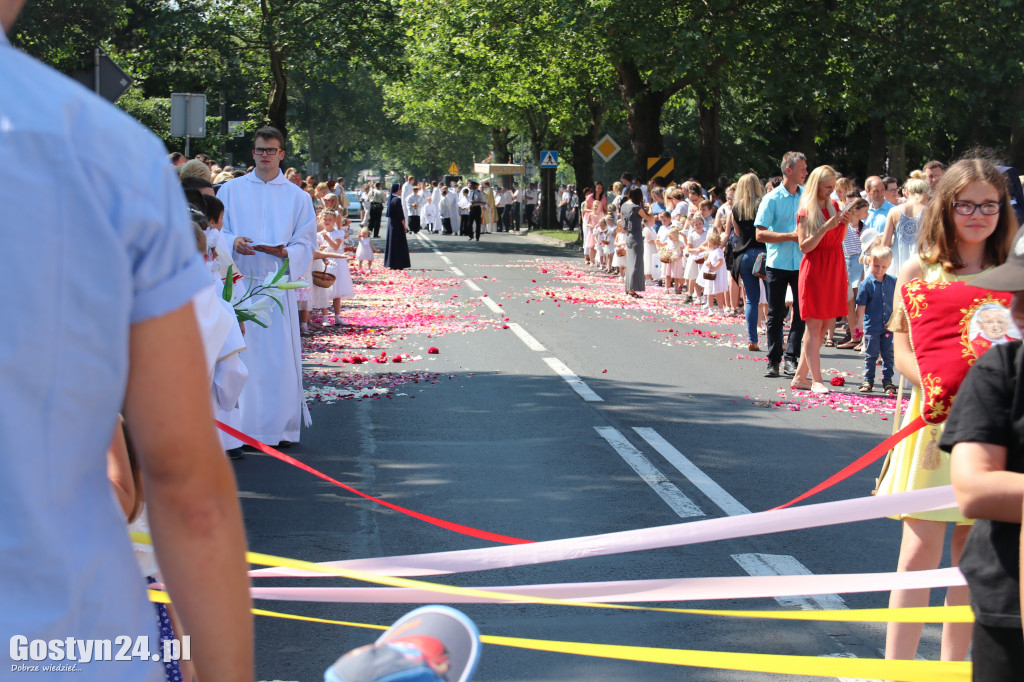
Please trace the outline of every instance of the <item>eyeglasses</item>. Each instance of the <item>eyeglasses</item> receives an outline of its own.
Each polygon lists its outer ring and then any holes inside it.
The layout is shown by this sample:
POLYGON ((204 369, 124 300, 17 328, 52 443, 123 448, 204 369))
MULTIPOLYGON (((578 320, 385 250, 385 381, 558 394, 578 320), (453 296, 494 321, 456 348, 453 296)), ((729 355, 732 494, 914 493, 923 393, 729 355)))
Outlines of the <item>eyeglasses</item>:
POLYGON ((958 201, 952 203, 952 207, 957 214, 964 216, 970 216, 974 214, 976 210, 980 210, 983 215, 992 216, 1000 213, 1001 207, 1000 202, 986 202, 978 204, 972 202, 958 201))
POLYGON ((265 148, 257 147, 253 149, 254 154, 258 156, 267 155, 272 155, 282 150, 278 148, 265 148))

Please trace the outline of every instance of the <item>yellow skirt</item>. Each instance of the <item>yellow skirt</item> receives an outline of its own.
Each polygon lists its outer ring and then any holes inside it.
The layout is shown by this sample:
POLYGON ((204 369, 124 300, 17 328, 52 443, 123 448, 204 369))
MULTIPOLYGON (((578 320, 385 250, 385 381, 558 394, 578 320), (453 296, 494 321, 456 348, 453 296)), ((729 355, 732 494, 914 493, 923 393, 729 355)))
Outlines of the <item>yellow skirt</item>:
MULTIPOLYGON (((950 485, 950 453, 938 450, 938 444, 943 432, 944 424, 927 425, 906 438, 897 445, 890 459, 889 464, 878 486, 879 495, 950 485)), ((956 507, 949 509, 900 515, 894 519, 911 518, 960 524, 972 524, 973 520, 965 518, 956 507)), ((908 405, 901 426, 906 426, 922 414, 922 395, 918 387, 913 387, 908 405)))

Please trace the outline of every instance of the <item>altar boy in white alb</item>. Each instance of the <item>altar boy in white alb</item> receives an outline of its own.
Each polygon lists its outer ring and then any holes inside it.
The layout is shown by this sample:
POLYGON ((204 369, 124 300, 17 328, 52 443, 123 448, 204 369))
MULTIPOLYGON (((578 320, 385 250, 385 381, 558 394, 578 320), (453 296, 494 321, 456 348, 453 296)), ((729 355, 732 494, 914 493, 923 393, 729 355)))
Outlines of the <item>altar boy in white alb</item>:
MULTIPOLYGON (((275 128, 265 127, 255 131, 253 155, 255 172, 225 183, 217 196, 225 204, 224 235, 233 245, 235 262, 241 274, 258 282, 277 270, 286 257, 289 263, 288 277, 293 280, 302 277, 310 265, 316 238, 316 216, 310 196, 285 178, 280 170, 285 144, 283 134, 275 128)), ((302 422, 307 426, 311 424, 302 389, 301 350, 295 289, 277 293, 284 308, 283 315, 276 305, 271 308, 271 324, 265 329, 254 324, 246 325, 246 349, 242 358, 249 370, 250 376, 239 400, 242 432, 272 446, 292 444, 299 441, 302 422)))

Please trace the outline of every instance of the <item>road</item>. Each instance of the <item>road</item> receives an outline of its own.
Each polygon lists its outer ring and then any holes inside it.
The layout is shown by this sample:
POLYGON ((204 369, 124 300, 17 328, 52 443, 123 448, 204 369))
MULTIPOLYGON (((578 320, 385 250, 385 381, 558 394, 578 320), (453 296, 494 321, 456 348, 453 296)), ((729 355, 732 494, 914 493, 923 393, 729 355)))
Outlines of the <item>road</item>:
MULTIPOLYGON (((413 271, 356 281, 357 299, 346 304, 342 334, 315 337, 304 360, 320 401, 311 405, 314 424, 288 454, 366 493, 441 519, 528 540, 556 540, 761 512, 798 495, 882 441, 891 432, 893 399, 856 396, 861 359, 851 352, 823 348, 823 367, 853 373, 830 407, 806 396, 778 395, 789 379, 763 379, 763 354, 748 354, 741 326, 731 320, 694 318, 676 299, 654 288, 638 303, 612 293, 615 283, 582 268, 579 254, 510 235, 485 235, 479 243, 453 237, 411 238, 413 271), (377 357, 382 351, 405 362, 346 364, 349 356, 377 357), (366 398, 330 401, 334 392, 359 389, 366 398)), ((882 520, 606 556, 424 578, 432 582, 470 587, 749 575, 869 573, 895 570, 900 524, 882 520)), ((252 551, 320 562, 495 546, 402 515, 264 455, 251 454, 235 464, 252 551)), ((742 620, 683 614, 541 605, 460 604, 484 634, 564 641, 796 655, 878 657, 884 642, 883 625, 742 620)), ((779 680, 783 676, 634 662, 486 645, 477 680, 779 680)), ((258 680, 315 681, 340 653, 376 638, 374 630, 261 617, 256 619, 258 680)), ((638 604, 644 606, 734 609, 829 609, 885 607, 887 593, 638 604)), ((259 608, 326 619, 385 625, 413 607, 405 604, 327 604, 260 600, 259 608)), ((866 496, 873 487, 876 465, 815 497, 820 502, 866 496)), ((338 578, 259 578, 257 586, 363 586, 338 578)), ((937 659, 938 627, 927 625, 920 653, 937 659)))

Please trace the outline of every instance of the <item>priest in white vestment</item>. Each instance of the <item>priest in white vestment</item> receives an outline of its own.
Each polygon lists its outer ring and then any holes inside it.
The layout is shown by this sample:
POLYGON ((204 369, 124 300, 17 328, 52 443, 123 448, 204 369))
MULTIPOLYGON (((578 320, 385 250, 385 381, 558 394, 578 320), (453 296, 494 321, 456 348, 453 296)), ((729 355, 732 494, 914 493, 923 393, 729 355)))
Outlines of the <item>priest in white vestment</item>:
MULTIPOLYGON (((288 276, 292 281, 303 277, 310 265, 316 240, 316 215, 308 194, 287 180, 279 169, 284 156, 284 136, 273 127, 256 130, 253 155, 255 163, 254 172, 226 183, 217 195, 225 205, 223 233, 234 249, 234 262, 247 281, 262 282, 269 273, 276 272, 286 257, 289 264, 288 276)), ((241 357, 249 371, 249 377, 239 399, 242 432, 271 446, 288 445, 299 441, 302 423, 311 424, 302 389, 302 367, 296 290, 279 290, 274 293, 283 305, 284 313, 274 304, 270 309, 271 322, 266 329, 252 323, 246 327, 246 346, 241 357)))

